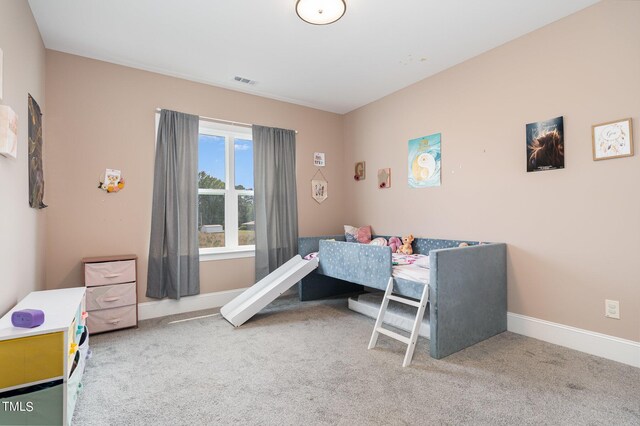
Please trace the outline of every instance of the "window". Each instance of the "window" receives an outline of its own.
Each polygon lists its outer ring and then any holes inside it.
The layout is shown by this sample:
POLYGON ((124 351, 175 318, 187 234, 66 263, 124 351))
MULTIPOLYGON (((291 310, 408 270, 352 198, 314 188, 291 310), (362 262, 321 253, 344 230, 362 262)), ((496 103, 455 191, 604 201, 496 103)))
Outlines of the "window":
POLYGON ((199 133, 198 195, 198 232, 201 259, 207 259, 252 256, 255 249, 255 228, 253 168, 253 146, 251 129, 214 123, 201 120, 199 133))

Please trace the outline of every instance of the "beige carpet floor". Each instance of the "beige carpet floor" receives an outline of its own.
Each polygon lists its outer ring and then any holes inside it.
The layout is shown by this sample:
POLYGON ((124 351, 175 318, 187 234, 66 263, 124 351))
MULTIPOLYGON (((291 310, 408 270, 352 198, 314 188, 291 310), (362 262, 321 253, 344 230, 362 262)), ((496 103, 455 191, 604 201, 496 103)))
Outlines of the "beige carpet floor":
POLYGON ((347 310, 346 299, 302 303, 289 297, 277 301, 240 328, 234 328, 218 315, 179 322, 174 321, 210 314, 206 311, 140 322, 140 328, 91 336, 90 343, 94 354, 86 366, 82 390, 73 420, 75 425, 329 425, 437 425, 441 424, 522 425, 640 425, 640 369, 507 332, 441 360, 428 357, 428 340, 420 339, 412 365, 406 369, 401 367, 405 346, 382 335, 375 350, 366 350, 374 320, 347 310))

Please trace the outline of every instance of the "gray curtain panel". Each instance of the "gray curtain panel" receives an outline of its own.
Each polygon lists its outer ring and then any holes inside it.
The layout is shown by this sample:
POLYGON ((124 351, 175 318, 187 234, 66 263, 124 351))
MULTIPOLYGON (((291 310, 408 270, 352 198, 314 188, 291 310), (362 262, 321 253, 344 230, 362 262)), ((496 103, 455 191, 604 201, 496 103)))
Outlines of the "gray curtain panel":
POLYGON ((255 257, 256 281, 260 280, 297 254, 298 226, 295 151, 295 131, 254 125, 252 131, 253 135, 254 157, 255 242, 256 250, 255 257))
POLYGON ((198 169, 198 147, 199 117, 172 111, 161 110, 156 149, 150 244, 147 287, 146 296, 154 298, 168 297, 174 299, 199 293, 199 251, 197 221, 198 191, 197 175, 198 169))

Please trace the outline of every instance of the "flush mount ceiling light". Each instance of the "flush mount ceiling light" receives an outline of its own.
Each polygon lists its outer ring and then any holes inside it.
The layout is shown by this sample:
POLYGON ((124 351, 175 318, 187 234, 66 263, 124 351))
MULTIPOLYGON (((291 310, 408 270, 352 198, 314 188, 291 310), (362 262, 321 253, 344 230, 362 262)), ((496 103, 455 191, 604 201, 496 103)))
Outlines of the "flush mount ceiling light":
POLYGON ((305 22, 316 25, 324 25, 333 23, 340 19, 344 14, 346 10, 346 5, 344 0, 298 0, 296 4, 296 13, 305 22))

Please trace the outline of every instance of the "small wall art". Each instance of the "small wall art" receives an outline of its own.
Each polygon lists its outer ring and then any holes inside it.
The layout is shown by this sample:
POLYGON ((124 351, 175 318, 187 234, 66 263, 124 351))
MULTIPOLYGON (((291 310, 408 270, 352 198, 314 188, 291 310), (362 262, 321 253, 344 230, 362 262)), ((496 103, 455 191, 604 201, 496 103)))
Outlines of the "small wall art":
POLYGON ((593 161, 616 158, 633 156, 632 123, 631 117, 624 119, 600 124, 592 125, 593 161))
POLYGON ((312 178, 311 182, 312 196, 313 199, 320 203, 327 199, 328 195, 328 183, 326 178, 320 169, 318 169, 312 178))
POLYGON ((325 165, 325 153, 317 152, 315 152, 314 155, 314 166, 319 167, 324 167, 325 165))
POLYGON ((18 126, 18 118, 14 111, 8 106, 0 105, 0 155, 7 157, 17 158, 17 150, 18 140, 17 136, 18 126))
POLYGON ((30 94, 28 97, 28 108, 29 116, 28 121, 28 150, 29 184, 29 202, 31 207, 37 209, 42 209, 48 206, 43 202, 44 196, 44 180, 42 160, 43 148, 42 123, 42 115, 40 107, 30 94))
POLYGON ((527 172, 532 172, 559 169, 563 169, 565 164, 564 157, 564 141, 563 116, 556 118, 526 125, 527 172))
POLYGON ((312 180, 312 196, 318 203, 322 203, 328 196, 328 182, 324 180, 312 180))
POLYGON ((123 189, 124 189, 125 183, 124 179, 120 170, 114 169, 106 169, 104 179, 101 179, 98 185, 98 188, 105 191, 109 193, 116 193, 123 189))
POLYGON ((366 177, 366 166, 365 161, 360 161, 355 163, 355 167, 354 180, 359 181, 364 180, 366 177))
POLYGON ((378 170, 378 187, 381 189, 385 189, 390 188, 391 184, 390 175, 390 168, 384 168, 378 170))
POLYGON ((427 136, 410 140, 408 143, 408 179, 409 187, 418 188, 440 186, 441 182, 441 134, 438 133, 427 136))

